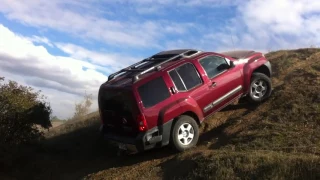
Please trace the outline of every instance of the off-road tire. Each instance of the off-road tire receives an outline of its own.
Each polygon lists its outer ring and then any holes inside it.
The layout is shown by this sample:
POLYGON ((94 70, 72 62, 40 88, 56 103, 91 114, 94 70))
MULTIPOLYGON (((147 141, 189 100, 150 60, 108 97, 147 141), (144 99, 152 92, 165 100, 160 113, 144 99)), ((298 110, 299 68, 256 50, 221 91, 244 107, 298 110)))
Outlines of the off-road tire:
POLYGON ((171 146, 175 149, 180 152, 184 151, 193 147, 197 144, 199 137, 199 128, 197 123, 192 117, 185 115, 183 115, 179 117, 175 123, 172 129, 171 136, 171 146), (191 140, 189 136, 192 136, 189 134, 193 134, 193 138, 191 140), (189 130, 186 128, 191 128, 189 127, 193 127, 189 130), (182 131, 183 128, 186 131, 182 131), (186 137, 182 136, 185 135, 186 137))
POLYGON ((272 86, 271 79, 266 75, 262 73, 253 73, 251 79, 249 90, 249 95, 248 93, 247 99, 252 103, 259 103, 263 102, 269 98, 271 94, 272 90, 272 86), (266 88, 265 89, 265 90, 262 89, 266 88))

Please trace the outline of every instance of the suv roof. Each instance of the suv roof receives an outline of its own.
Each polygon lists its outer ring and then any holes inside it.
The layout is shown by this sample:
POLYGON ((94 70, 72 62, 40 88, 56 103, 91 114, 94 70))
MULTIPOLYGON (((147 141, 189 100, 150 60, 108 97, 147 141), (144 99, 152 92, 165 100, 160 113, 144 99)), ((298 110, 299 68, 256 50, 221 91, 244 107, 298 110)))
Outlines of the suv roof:
POLYGON ((201 53, 203 51, 192 49, 174 49, 176 50, 162 51, 160 52, 151 56, 152 57, 147 58, 121 70, 110 75, 109 74, 108 80, 105 85, 112 86, 126 86, 131 85, 138 80, 142 78, 145 78, 144 74, 145 74, 152 71, 158 71, 169 65, 178 60, 183 60, 181 59, 192 57, 201 53))

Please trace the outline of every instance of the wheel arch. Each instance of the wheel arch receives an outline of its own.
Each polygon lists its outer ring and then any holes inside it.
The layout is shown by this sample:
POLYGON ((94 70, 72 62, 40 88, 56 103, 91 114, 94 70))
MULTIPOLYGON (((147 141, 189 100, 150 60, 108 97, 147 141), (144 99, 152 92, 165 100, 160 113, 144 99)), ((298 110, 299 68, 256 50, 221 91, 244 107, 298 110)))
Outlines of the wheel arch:
POLYGON ((270 79, 271 75, 271 71, 269 67, 266 65, 264 64, 258 67, 252 72, 251 77, 253 73, 262 73, 269 77, 270 79))
POLYGON ((262 63, 256 67, 255 68, 255 64, 251 63, 244 66, 244 93, 246 96, 249 92, 249 85, 250 87, 252 77, 254 73, 260 73, 264 74, 271 79, 272 73, 271 65, 269 61, 265 61, 267 62, 262 63))
POLYGON ((201 123, 198 116, 197 115, 197 114, 191 111, 187 111, 183 113, 179 116, 184 115, 186 115, 191 117, 196 121, 199 126, 201 123))
POLYGON ((198 125, 199 127, 201 123, 201 122, 198 116, 195 112, 191 111, 186 111, 184 112, 178 116, 173 119, 173 122, 171 128, 171 132, 175 124, 179 118, 180 117, 183 115, 189 116, 193 118, 196 122, 198 125))

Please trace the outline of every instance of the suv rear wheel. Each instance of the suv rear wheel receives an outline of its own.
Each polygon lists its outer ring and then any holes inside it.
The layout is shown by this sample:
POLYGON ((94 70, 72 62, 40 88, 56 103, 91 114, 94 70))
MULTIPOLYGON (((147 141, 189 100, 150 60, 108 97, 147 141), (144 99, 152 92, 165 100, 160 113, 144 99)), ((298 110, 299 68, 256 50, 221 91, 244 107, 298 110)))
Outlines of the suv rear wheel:
POLYGON ((176 150, 180 151, 184 151, 191 148, 197 144, 199 136, 199 132, 198 125, 195 120, 191 117, 186 115, 183 115, 179 117, 174 126, 171 135, 171 140, 172 144, 176 150))
POLYGON ((265 100, 271 95, 272 87, 270 78, 264 74, 260 73, 253 73, 252 75, 249 93, 248 99, 250 102, 257 103, 261 102, 265 100))

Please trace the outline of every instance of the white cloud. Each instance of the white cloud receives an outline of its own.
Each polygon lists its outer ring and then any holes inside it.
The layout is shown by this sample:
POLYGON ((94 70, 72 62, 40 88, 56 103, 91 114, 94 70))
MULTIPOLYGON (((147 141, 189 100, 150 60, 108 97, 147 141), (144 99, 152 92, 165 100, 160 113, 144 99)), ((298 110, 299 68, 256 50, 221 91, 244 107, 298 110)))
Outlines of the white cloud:
POLYGON ((107 79, 106 75, 145 57, 136 57, 136 51, 132 50, 139 48, 143 52, 150 52, 141 49, 157 50, 155 49, 196 48, 206 50, 224 51, 231 49, 252 49, 261 51, 305 47, 313 45, 320 46, 320 1, 304 0, 271 0, 265 1, 259 0, 235 1, 229 0, 225 1, 219 0, 186 0, 182 1, 168 0, 159 1, 153 0, 142 0, 130 1, 126 0, 104 1, 103 7, 115 5, 130 7, 113 12, 106 8, 101 8, 101 1, 66 1, 62 0, 48 1, 43 0, 33 1, 19 1, 3 0, 0 4, 0 11, 10 20, 17 21, 29 26, 37 27, 40 31, 47 28, 66 33, 62 35, 73 35, 93 44, 97 41, 111 45, 114 51, 97 51, 82 47, 76 44, 51 42, 47 37, 41 36, 24 37, 13 33, 4 26, 0 25, 0 65, 1 73, 10 79, 44 89, 55 109, 61 110, 64 117, 71 115, 73 104, 85 90, 95 95, 100 84, 107 79), (221 6, 236 6, 236 10, 231 12, 234 18, 218 20, 216 16, 224 16, 223 12, 211 13, 209 8, 214 7, 212 12, 221 6), (51 47, 58 48, 71 57, 55 56, 49 53, 45 47, 37 44, 45 44, 51 47), (196 17, 191 15, 197 11, 199 7, 205 9, 202 14, 196 17), (179 20, 180 16, 186 18, 182 24, 179 20), (170 14, 166 14, 167 8, 171 8, 170 14), (152 19, 148 16, 153 15, 157 17, 152 19), (176 15, 179 17, 167 19, 176 15), (130 50, 135 56, 129 54, 130 50), (59 105, 60 101, 63 105, 59 105))
POLYGON ((196 6, 204 6, 208 7, 217 6, 228 6, 238 4, 241 2, 243 2, 243 0, 182 0, 184 1, 178 0, 137 0, 133 1, 127 0, 121 0, 109 1, 107 0, 103 2, 110 3, 118 2, 127 4, 128 3, 132 3, 133 5, 137 5, 139 6, 144 5, 148 6, 152 5, 163 6, 180 6, 184 7, 191 6, 189 7, 196 6))
POLYGON ((263 51, 272 50, 297 48, 314 46, 320 46, 320 1, 300 0, 270 0, 266 1, 256 0, 251 0, 245 2, 237 7, 237 13, 235 17, 229 21, 228 25, 224 27, 224 31, 218 32, 213 32, 206 36, 210 40, 216 42, 215 47, 216 50, 243 49, 251 49, 263 51), (235 45, 234 46, 231 39, 232 37, 235 45))
POLYGON ((205 6, 209 7, 216 6, 226 6, 237 5, 242 2, 244 1, 242 0, 187 0, 183 1, 178 1, 178 5, 191 6, 205 6))
POLYGON ((73 113, 73 109, 67 108, 60 112, 55 110, 61 108, 58 102, 63 100, 62 98, 69 98, 73 100, 81 98, 85 91, 92 94, 96 97, 100 84, 106 81, 107 77, 103 74, 97 71, 99 66, 80 60, 68 57, 56 56, 51 55, 43 46, 35 46, 29 38, 28 38, 17 35, 2 25, 0 25, 0 64, 1 74, 8 79, 15 80, 23 84, 30 85, 39 89, 43 90, 44 94, 49 96, 52 104, 54 104, 53 109, 55 113, 59 113, 60 117, 68 117, 73 113), (55 94, 49 94, 53 92, 55 94), (42 89, 47 89, 46 91, 42 89))
POLYGON ((53 47, 53 45, 50 41, 50 39, 49 41, 46 37, 42 37, 36 36, 35 35, 29 38, 26 38, 29 40, 35 43, 40 43, 45 44, 51 47, 53 47))
POLYGON ((88 14, 84 15, 65 7, 65 3, 59 0, 55 1, 18 1, 4 0, 0 5, 0 10, 10 19, 19 21, 30 26, 47 27, 61 31, 66 32, 84 37, 88 37, 109 42, 118 43, 123 43, 131 45, 145 45, 147 38, 143 39, 142 36, 133 24, 127 24, 101 18, 98 17, 93 14, 88 14), (131 32, 125 31, 129 26, 131 32))
MULTIPOLYGON (((241 1, 242 3, 237 5, 236 13, 233 18, 224 20, 227 23, 218 30, 210 30, 215 27, 199 28, 197 30, 201 36, 196 38, 191 36, 187 38, 176 39, 165 43, 168 48, 190 47, 208 50, 219 51, 238 49, 251 49, 264 52, 272 50, 297 48, 315 46, 320 46, 320 1, 302 0, 270 0, 266 1, 258 0, 250 0, 248 1, 241 1)), ((213 19, 213 25, 215 20, 213 19)))
POLYGON ((98 65, 104 66, 108 66, 110 67, 108 71, 114 71, 129 65, 141 59, 117 53, 106 53, 98 52, 86 49, 77 45, 68 43, 56 43, 56 46, 63 51, 68 54, 72 57, 76 59, 86 60, 98 65))
POLYGON ((308 22, 310 18, 312 18, 317 15, 311 13, 320 13, 320 1, 300 0, 272 0, 264 1, 252 0, 244 6, 241 6, 240 9, 243 14, 243 18, 250 29, 254 30, 258 30, 261 28, 268 28, 272 32, 281 34, 282 33, 297 35, 303 33, 307 30, 309 34, 311 28, 305 26, 308 22))
POLYGON ((239 6, 239 11, 241 15, 238 20, 244 24, 247 29, 247 35, 256 40, 255 44, 263 43, 270 43, 267 45, 277 48, 291 48, 304 47, 312 45, 320 45, 320 15, 319 17, 320 9, 320 1, 300 0, 272 0, 266 1, 252 0, 242 6, 239 6))
MULTIPOLYGON (((128 20, 111 20, 106 17, 101 16, 98 6, 93 6, 90 2, 84 1, 77 2, 57 0, 53 1, 37 0, 39 1, 19 1, 3 0, 0 4, 0 10, 9 20, 15 20, 27 25, 42 28, 49 28, 63 32, 69 33, 85 39, 91 39, 115 46, 147 47, 152 48, 159 47, 160 38, 167 34, 183 33, 183 30, 175 31, 169 28, 173 25, 164 21, 151 21, 132 18, 128 20), (91 7, 92 9, 85 8, 85 6, 91 7), (84 10, 87 13, 83 13, 84 10)), ((176 27, 180 28, 184 26, 184 24, 174 23, 176 27)))

